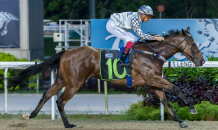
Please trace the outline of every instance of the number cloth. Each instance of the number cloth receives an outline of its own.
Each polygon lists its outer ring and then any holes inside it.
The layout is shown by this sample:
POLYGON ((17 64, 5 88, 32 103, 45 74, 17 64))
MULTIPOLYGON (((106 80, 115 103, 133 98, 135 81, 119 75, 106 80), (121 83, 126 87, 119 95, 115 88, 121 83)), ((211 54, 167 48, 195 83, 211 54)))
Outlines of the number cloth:
MULTIPOLYGON (((109 80, 126 79, 128 74, 129 75, 131 76, 131 70, 130 68, 120 67, 117 66, 117 63, 120 59, 120 55, 121 57, 120 51, 116 50, 101 49, 100 64, 101 76, 101 80, 109 80)), ((131 51, 131 52, 128 57, 128 63, 129 61, 131 65, 133 60, 134 51, 131 51)))

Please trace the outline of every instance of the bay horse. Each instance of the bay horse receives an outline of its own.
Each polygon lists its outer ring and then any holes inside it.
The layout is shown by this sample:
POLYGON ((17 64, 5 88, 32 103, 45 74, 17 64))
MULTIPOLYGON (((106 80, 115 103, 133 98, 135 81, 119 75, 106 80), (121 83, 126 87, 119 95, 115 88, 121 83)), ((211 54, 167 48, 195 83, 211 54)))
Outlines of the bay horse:
MULTIPOLYGON (((58 53, 42 63, 37 65, 31 66, 24 70, 20 72, 18 76, 8 79, 9 83, 8 87, 16 86, 31 76, 45 71, 49 69, 57 68, 57 71, 55 83, 49 88, 44 93, 42 97, 34 111, 29 115, 29 118, 33 118, 37 116, 38 113, 43 106, 50 98, 56 94, 65 86, 65 91, 60 95, 56 101, 65 128, 76 128, 76 125, 70 124, 65 113, 64 108, 66 104, 74 95, 83 84, 89 77, 101 78, 99 65, 100 59, 100 50, 89 46, 84 46, 76 48, 65 50, 58 53)), ((135 52, 135 55, 133 60, 131 73, 132 75, 132 86, 135 87, 144 86, 146 85, 151 87, 156 95, 162 103, 168 110, 172 117, 174 121, 179 122, 180 128, 188 127, 188 125, 178 117, 171 107, 167 100, 165 95, 163 89, 168 89, 173 91, 178 94, 185 103, 190 107, 189 112, 193 114, 197 114, 197 112, 193 105, 191 101, 187 100, 178 87, 164 79, 162 76, 162 71, 164 62, 156 57, 154 56, 152 60, 149 54, 135 52)), ((170 30, 168 35, 165 36, 165 41, 161 41, 156 51, 162 56, 166 59, 168 59, 178 52, 181 53, 194 63, 196 67, 202 66, 205 62, 203 57, 190 32, 189 26, 186 30, 170 30)), ((135 46, 135 50, 140 51, 145 51, 152 52, 152 49, 145 44, 140 44, 135 46)), ((127 86, 127 79, 121 79, 119 80, 107 81, 110 83, 121 86, 127 86)), ((149 43, 151 47, 155 48, 159 42, 153 41, 149 43)))

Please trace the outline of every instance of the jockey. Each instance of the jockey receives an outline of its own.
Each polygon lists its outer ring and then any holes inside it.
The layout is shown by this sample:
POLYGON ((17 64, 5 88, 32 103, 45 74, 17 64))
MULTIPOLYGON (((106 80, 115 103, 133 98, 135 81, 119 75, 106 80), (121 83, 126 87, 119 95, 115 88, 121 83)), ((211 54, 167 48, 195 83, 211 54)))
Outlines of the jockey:
POLYGON ((153 15, 153 11, 150 6, 146 5, 142 5, 138 10, 138 12, 127 12, 117 13, 111 14, 110 18, 107 23, 106 26, 107 31, 110 33, 123 40, 125 44, 125 46, 120 59, 118 62, 118 66, 121 67, 130 67, 130 65, 129 63, 125 63, 125 61, 131 49, 136 41, 137 41, 137 37, 132 34, 133 33, 128 32, 128 30, 134 30, 134 31, 138 36, 142 40, 152 40, 163 41, 164 39, 164 37, 160 37, 160 35, 153 36, 151 35, 145 34, 142 32, 140 23, 143 22, 147 23, 153 15))

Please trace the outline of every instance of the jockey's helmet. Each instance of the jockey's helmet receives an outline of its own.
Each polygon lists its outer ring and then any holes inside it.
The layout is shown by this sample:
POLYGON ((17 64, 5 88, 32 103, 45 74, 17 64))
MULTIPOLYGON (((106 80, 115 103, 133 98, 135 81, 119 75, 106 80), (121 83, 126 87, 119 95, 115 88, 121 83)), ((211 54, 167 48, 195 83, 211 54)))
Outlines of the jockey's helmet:
POLYGON ((138 13, 141 14, 145 15, 149 15, 153 16, 153 11, 151 7, 147 5, 145 5, 141 6, 138 10, 138 13))

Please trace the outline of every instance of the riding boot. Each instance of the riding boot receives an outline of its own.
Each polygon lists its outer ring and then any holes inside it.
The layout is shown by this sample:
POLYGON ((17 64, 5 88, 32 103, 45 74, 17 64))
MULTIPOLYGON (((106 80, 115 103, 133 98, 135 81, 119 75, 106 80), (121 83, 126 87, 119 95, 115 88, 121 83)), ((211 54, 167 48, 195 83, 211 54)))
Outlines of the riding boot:
POLYGON ((119 67, 127 67, 131 68, 131 66, 129 62, 126 63, 125 61, 128 56, 130 49, 126 47, 125 47, 123 51, 120 59, 117 64, 118 64, 119 67))

